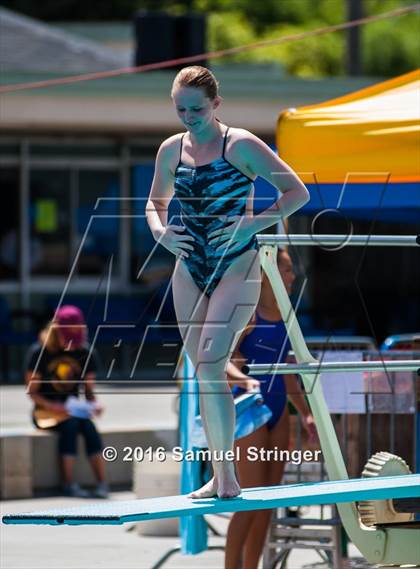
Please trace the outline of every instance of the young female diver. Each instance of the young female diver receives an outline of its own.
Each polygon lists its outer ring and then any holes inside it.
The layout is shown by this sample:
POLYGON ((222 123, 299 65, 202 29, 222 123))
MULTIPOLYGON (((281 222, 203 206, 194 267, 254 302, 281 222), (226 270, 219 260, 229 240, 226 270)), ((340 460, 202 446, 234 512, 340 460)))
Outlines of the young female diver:
MULTIPOLYGON (((272 416, 268 422, 252 433, 237 440, 235 444, 240 450, 236 467, 241 487, 257 487, 278 485, 282 480, 285 462, 273 459, 255 461, 253 455, 249 460, 248 451, 251 448, 259 450, 287 450, 289 446, 289 414, 287 404, 288 397, 300 413, 303 426, 311 442, 317 439, 314 421, 295 375, 264 375, 251 377, 243 374, 240 369, 244 363, 279 363, 286 361, 290 345, 286 329, 269 280, 263 272, 260 299, 250 323, 242 333, 232 356, 232 362, 236 369, 229 367, 228 379, 234 393, 252 390, 259 386, 265 403, 272 412, 272 416)), ((236 512, 232 517, 229 525, 225 550, 225 569, 237 569, 241 560, 243 568, 256 569, 262 552, 271 517, 272 510, 259 510, 246 512, 236 512)), ((295 277, 290 256, 285 250, 279 249, 277 255, 277 264, 287 292, 290 294, 295 277)))
MULTIPOLYGON (((155 239, 177 257, 172 282, 174 306, 185 349, 194 365, 199 382, 200 410, 210 450, 222 455, 233 448, 235 414, 232 394, 226 378, 226 370, 235 340, 247 324, 257 304, 261 286, 260 266, 256 234, 282 218, 288 217, 308 201, 309 192, 296 174, 261 140, 246 130, 228 127, 216 118, 216 110, 221 102, 215 77, 208 69, 198 66, 183 68, 175 78, 172 89, 172 98, 179 118, 187 132, 172 136, 163 142, 157 154, 154 177, 146 209, 147 221, 155 239), (252 215, 253 180, 260 175, 283 193, 274 204, 257 216, 252 215), (174 194, 180 201, 183 227, 167 224, 167 208, 174 194)), ((214 476, 205 486, 189 495, 194 498, 217 496, 223 498, 236 497, 240 492, 233 462, 226 459, 221 461, 212 460, 214 476)))

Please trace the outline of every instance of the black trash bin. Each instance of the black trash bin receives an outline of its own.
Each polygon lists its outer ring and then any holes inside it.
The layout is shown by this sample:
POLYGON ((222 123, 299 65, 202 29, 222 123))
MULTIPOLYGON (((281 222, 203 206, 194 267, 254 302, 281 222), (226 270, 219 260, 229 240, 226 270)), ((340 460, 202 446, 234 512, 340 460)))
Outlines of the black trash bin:
MULTIPOLYGON (((161 12, 140 11, 135 15, 135 35, 136 39, 135 60, 135 65, 138 66, 197 55, 206 52, 206 14, 192 13, 176 16, 161 12)), ((206 66, 207 61, 204 59, 193 63, 206 66)), ((188 64, 181 64, 168 69, 180 69, 188 64)))

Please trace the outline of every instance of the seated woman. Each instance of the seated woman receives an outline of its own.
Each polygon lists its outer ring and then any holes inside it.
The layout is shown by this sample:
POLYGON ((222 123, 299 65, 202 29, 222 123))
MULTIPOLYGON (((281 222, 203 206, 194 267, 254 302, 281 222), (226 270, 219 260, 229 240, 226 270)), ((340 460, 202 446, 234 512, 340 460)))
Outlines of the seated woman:
POLYGON ((32 419, 36 428, 52 430, 58 432, 58 446, 64 494, 68 496, 107 498, 108 488, 105 479, 105 464, 102 455, 103 444, 91 417, 99 414, 104 410, 97 402, 94 394, 95 372, 95 365, 87 344, 87 330, 82 312, 75 306, 68 305, 60 308, 53 319, 40 334, 38 343, 32 346, 28 359, 25 376, 27 392, 34 403, 32 419), (98 484, 92 494, 81 488, 73 479, 73 471, 77 447, 77 436, 79 432, 84 437, 86 452, 98 484), (86 401, 79 400, 79 389, 83 387, 86 401))
MULTIPOLYGON (((263 271, 261 294, 254 314, 239 339, 227 369, 228 379, 234 394, 253 390, 258 387, 262 393, 265 405, 271 409, 272 416, 267 423, 248 435, 236 440, 235 444, 240 448, 240 460, 235 463, 241 488, 280 485, 283 475, 285 463, 277 460, 248 460, 248 448, 286 450, 289 446, 289 414, 287 404, 288 397, 300 414, 303 425, 311 441, 316 440, 316 432, 313 418, 306 402, 296 375, 265 375, 249 377, 239 370, 246 363, 280 363, 285 361, 290 347, 286 329, 268 278, 263 271)), ((229 525, 225 551, 225 569, 237 569, 242 560, 242 567, 248 569, 256 569, 263 550, 265 540, 273 510, 234 512, 229 525)), ((290 257, 285 250, 278 249, 277 264, 288 294, 290 294, 295 277, 290 257)))

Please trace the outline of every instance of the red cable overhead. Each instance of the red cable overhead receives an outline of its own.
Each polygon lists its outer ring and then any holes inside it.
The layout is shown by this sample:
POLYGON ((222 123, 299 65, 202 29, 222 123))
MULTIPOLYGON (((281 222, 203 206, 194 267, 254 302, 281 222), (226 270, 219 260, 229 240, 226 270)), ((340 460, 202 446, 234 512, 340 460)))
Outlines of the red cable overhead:
POLYGON ((25 83, 10 84, 0 87, 0 94, 11 92, 42 88, 113 77, 129 74, 140 73, 155 70, 169 68, 183 64, 190 64, 207 59, 215 59, 228 55, 232 55, 269 46, 298 41, 305 38, 343 30, 381 20, 404 15, 420 9, 420 3, 404 7, 380 14, 349 21, 339 24, 299 33, 286 35, 280 38, 271 39, 226 49, 180 58, 145 65, 121 68, 114 70, 90 73, 40 81, 25 83))

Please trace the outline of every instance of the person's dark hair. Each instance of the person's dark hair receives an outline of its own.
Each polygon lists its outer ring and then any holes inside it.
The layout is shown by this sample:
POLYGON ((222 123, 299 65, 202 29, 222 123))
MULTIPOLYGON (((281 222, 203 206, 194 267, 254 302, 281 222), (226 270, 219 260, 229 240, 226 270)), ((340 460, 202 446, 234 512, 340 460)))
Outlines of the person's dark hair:
POLYGON ((204 90, 205 94, 210 100, 214 100, 218 95, 218 90, 219 84, 214 75, 210 70, 205 67, 199 66, 191 66, 181 69, 174 79, 172 87, 172 94, 177 87, 186 87, 201 88, 204 90))

